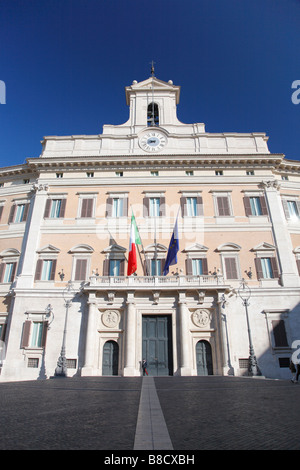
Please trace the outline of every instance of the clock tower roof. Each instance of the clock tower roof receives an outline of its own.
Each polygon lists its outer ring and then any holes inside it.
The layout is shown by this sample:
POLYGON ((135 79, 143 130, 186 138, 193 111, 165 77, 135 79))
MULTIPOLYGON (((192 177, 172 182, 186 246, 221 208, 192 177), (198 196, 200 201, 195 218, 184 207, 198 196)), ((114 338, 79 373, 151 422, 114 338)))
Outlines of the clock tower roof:
POLYGON ((130 96, 135 95, 142 93, 153 91, 154 95, 160 95, 165 93, 168 94, 175 94, 176 104, 177 105, 179 104, 180 94, 180 86, 174 86, 172 79, 167 82, 161 80, 153 76, 152 76, 147 79, 143 81, 139 82, 133 79, 132 85, 125 87, 126 101, 127 105, 130 105, 130 96))

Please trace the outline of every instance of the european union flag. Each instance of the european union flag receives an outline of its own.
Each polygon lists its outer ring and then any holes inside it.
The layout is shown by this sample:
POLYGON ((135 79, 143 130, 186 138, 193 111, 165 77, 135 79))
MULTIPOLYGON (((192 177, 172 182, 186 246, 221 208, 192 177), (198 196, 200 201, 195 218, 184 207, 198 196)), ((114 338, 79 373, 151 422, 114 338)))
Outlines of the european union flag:
POLYGON ((169 272, 169 266, 172 265, 177 264, 177 253, 179 250, 179 245, 178 226, 177 221, 178 217, 177 217, 170 242, 168 251, 163 272, 163 275, 167 275, 169 272))

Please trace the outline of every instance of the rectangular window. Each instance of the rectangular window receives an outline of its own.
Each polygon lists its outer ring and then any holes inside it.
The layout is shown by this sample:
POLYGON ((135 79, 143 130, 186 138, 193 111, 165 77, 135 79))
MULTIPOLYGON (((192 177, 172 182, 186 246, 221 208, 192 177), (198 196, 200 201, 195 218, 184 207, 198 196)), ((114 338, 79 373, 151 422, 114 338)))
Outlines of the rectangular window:
POLYGON ((8 283, 13 281, 15 265, 17 264, 13 263, 6 263, 3 280, 4 283, 8 283))
POLYGON ((272 325, 274 340, 274 346, 277 347, 288 347, 288 344, 284 320, 274 320, 273 322, 272 320, 272 325))
POLYGON ((192 259, 192 274, 195 275, 203 275, 203 260, 201 259, 192 259))
POLYGON ((232 257, 233 258, 230 258, 229 257, 224 259, 225 263, 226 279, 238 279, 237 265, 236 258, 232 257))
POLYGON ((75 279, 73 280, 78 281, 82 281, 86 280, 87 266, 87 259, 78 259, 76 260, 75 279))
POLYGON ((30 368, 38 368, 39 364, 39 359, 37 358, 28 358, 28 360, 27 367, 30 368))
POLYGON ((123 216, 123 202, 124 202, 123 198, 113 198, 112 211, 112 217, 119 217, 123 216))
POLYGON ((109 276, 120 276, 121 274, 120 275, 121 260, 111 259, 109 262, 109 276))
POLYGON ((216 170, 215 173, 215 175, 220 176, 224 175, 223 174, 223 170, 216 170))
POLYGON ((259 258, 255 258, 255 263, 257 274, 257 278, 260 279, 269 279, 278 278, 279 276, 279 272, 276 258, 274 257, 263 257, 259 258))
POLYGON ((44 260, 43 263, 42 268, 41 279, 39 280, 46 281, 52 280, 51 279, 51 274, 52 270, 53 260, 44 260))
POLYGON ((30 343, 30 347, 41 347, 42 345, 43 330, 44 322, 32 322, 31 334, 30 343))
POLYGON ((158 197, 151 197, 149 200, 149 213, 150 217, 159 217, 160 215, 160 198, 158 197))
POLYGON ((54 281, 55 277, 55 273, 57 260, 55 259, 49 260, 45 260, 39 259, 37 262, 36 270, 35 275, 35 281, 54 281))
POLYGON ((29 207, 29 203, 23 203, 19 204, 14 204, 11 208, 8 223, 19 223, 24 222, 28 219, 27 218, 29 207))
POLYGON ((121 171, 117 171, 116 173, 115 171, 115 175, 118 177, 123 177, 123 172, 121 171))
POLYGON ((44 215, 44 218, 63 218, 65 214, 66 199, 53 199, 49 198, 46 203, 44 215))
POLYGON ((290 218, 296 219, 299 218, 299 214, 298 210, 297 203, 296 201, 289 201, 288 199, 287 204, 290 218))
POLYGON ((81 202, 82 202, 81 209, 81 215, 80 213, 81 218, 92 218, 94 199, 92 198, 83 198, 81 202))
POLYGON ((50 213, 50 218, 58 218, 60 213, 61 205, 61 200, 57 200, 52 200, 51 212, 50 213))
POLYGON ((152 259, 151 261, 150 268, 151 266, 151 271, 150 275, 153 276, 160 276, 162 273, 162 261, 161 259, 157 259, 157 260, 152 259))
POLYGON ((159 176, 159 172, 157 171, 151 171, 151 176, 159 176))
POLYGON ((227 196, 219 196, 215 199, 217 199, 217 203, 218 213, 219 216, 229 216, 231 215, 230 210, 229 200, 227 196))
POLYGON ((262 215, 262 210, 261 206, 260 199, 259 197, 250 197, 250 204, 252 215, 259 216, 257 215, 262 215))
POLYGON ((194 217, 192 216, 197 216, 197 197, 188 197, 186 198, 187 208, 187 216, 194 217))

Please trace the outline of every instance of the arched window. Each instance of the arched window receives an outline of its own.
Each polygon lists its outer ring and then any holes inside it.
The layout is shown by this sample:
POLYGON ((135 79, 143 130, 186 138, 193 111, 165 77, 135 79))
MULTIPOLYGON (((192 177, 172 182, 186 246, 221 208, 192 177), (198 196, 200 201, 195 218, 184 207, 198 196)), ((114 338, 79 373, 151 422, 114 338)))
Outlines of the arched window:
POLYGON ((149 104, 147 110, 147 123, 148 127, 153 126, 159 126, 159 115, 158 106, 157 104, 152 102, 152 103, 149 104))

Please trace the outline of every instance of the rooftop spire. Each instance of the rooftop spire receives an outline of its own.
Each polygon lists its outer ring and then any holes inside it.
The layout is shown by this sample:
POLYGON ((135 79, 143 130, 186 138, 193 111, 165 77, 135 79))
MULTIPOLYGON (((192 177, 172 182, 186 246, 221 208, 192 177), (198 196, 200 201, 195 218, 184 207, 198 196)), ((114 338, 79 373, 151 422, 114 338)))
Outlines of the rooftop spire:
POLYGON ((151 66, 151 74, 153 78, 154 76, 154 65, 155 63, 152 59, 151 66))

